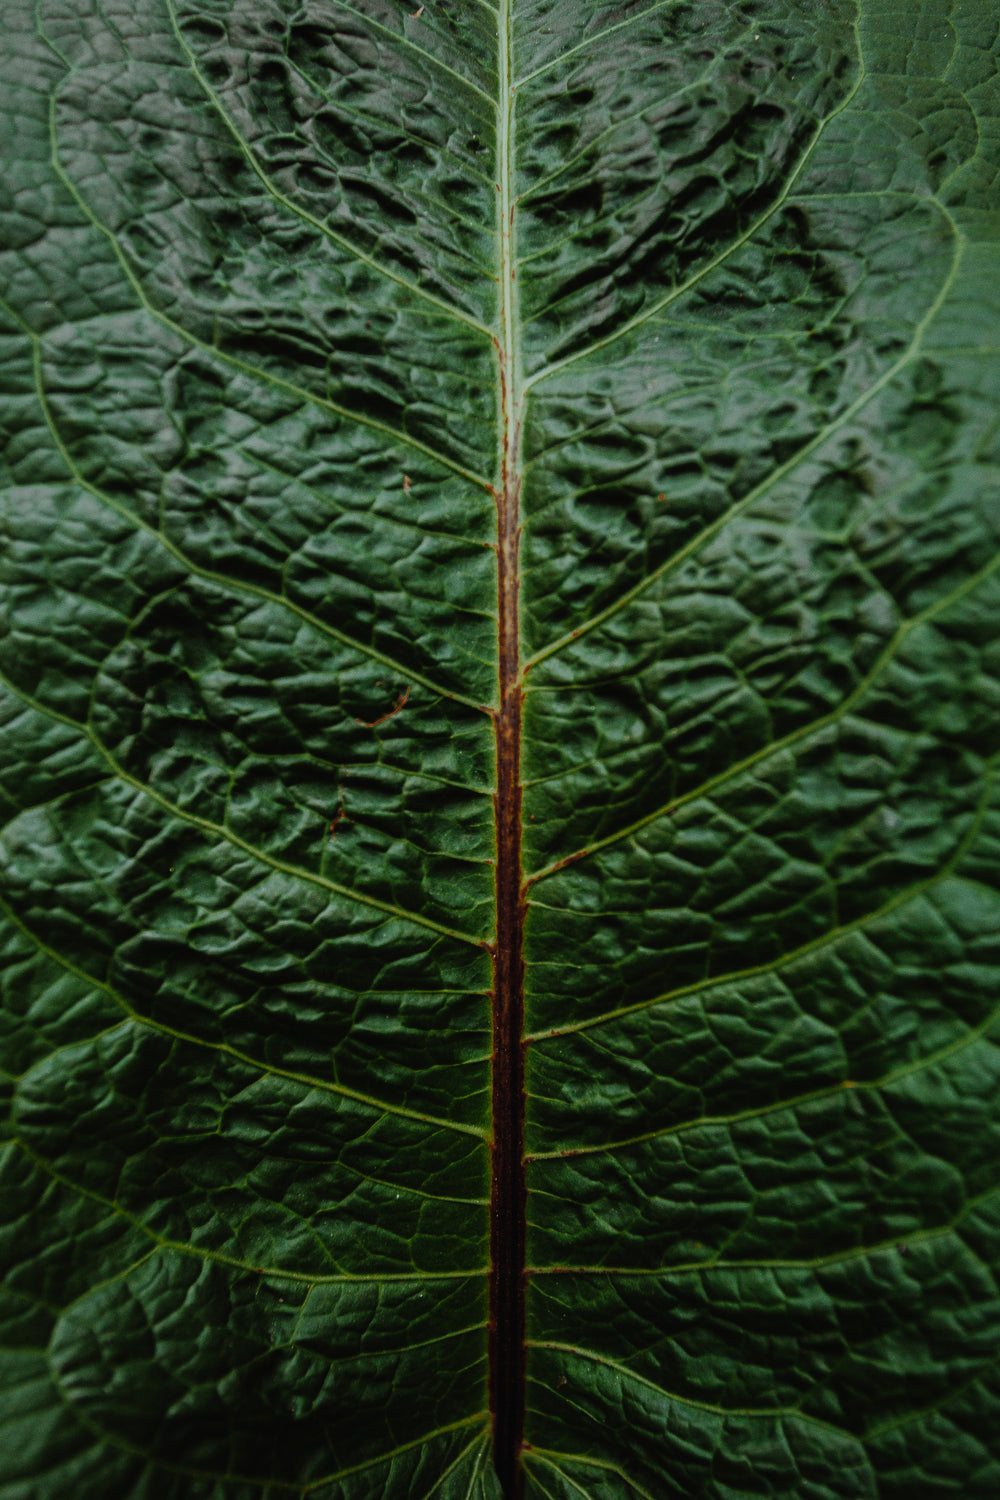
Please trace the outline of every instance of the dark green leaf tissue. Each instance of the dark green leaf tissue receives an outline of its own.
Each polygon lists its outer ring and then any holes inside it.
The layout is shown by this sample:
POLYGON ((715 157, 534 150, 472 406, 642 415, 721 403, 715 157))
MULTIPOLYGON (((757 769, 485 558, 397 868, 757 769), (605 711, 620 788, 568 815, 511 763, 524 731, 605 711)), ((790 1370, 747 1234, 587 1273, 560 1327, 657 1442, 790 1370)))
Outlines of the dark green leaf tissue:
POLYGON ((0 79, 0 1500, 995 1500, 1000 1493, 1000 342, 1000 14, 993 0, 3 0, 0 79))

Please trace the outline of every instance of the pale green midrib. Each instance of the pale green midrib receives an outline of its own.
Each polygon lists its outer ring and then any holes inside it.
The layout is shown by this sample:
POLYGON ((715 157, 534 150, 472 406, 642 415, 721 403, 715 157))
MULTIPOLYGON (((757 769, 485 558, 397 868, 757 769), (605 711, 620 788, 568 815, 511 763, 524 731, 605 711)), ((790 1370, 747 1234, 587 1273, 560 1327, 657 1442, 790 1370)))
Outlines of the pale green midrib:
POLYGON ((512 211, 513 207, 512 189, 514 166, 514 110, 511 59, 511 0, 501 0, 498 15, 498 54, 497 153, 499 188, 498 245, 500 264, 501 340, 507 399, 507 420, 505 424, 502 412, 498 414, 501 475, 504 458, 510 465, 515 457, 509 437, 511 430, 516 434, 521 402, 519 386, 519 360, 512 211))

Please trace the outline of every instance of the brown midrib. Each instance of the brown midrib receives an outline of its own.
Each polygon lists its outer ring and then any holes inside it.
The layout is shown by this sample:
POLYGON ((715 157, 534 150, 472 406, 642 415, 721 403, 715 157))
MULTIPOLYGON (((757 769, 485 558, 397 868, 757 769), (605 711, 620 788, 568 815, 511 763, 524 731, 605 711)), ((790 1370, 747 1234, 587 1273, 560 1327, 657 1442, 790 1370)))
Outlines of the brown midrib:
POLYGON ((519 436, 523 414, 519 389, 514 245, 514 97, 511 10, 512 0, 498 0, 497 176, 498 334, 495 342, 500 389, 499 474, 497 485, 498 706, 494 714, 496 758, 496 923, 493 949, 492 1186, 491 1190, 488 1381, 494 1443, 494 1462, 505 1500, 520 1500, 522 1485, 520 1457, 524 1430, 526 1345, 525 1298, 526 1187, 523 1140, 525 1107, 523 941, 525 898, 521 866, 521 823, 520 747, 522 696, 518 615, 520 516, 519 436))
MULTIPOLYGON (((518 611, 519 482, 516 466, 517 434, 507 400, 503 401, 506 435, 502 482, 497 494, 498 524, 498 597, 499 707, 495 714, 496 772, 496 931, 493 958, 492 1030, 493 1034, 491 1244, 489 1351, 489 1392, 494 1434, 494 1461, 505 1500, 516 1500, 520 1493, 520 1451, 523 1437, 525 1386, 525 1263, 526 1185, 523 1146, 524 1112, 524 975, 522 951, 524 900, 521 865, 521 818, 520 745, 522 692, 519 672, 518 611)), ((501 380, 507 383, 501 357, 501 380)))

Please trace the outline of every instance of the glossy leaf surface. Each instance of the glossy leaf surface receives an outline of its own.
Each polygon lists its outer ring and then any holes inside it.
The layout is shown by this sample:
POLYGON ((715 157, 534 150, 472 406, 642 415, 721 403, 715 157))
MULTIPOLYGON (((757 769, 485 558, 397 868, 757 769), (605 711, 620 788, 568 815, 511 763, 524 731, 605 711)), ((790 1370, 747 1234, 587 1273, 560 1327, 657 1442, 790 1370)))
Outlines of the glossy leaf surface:
POLYGON ((4 1500, 495 1500, 488 1357, 494 1016, 512 995, 496 977, 498 827, 516 811, 523 876, 528 1285, 523 1487, 530 1500, 986 1500, 999 1492, 1000 802, 992 779, 1000 701, 1000 23, 990 0, 624 0, 439 0, 414 10, 383 0, 6 0, 0 76, 3 467, 0 724, 4 1146, 0 1489, 4 1500), (520 803, 498 774, 494 721, 514 693, 520 710, 520 803), (504 566, 519 585, 515 675, 497 650, 504 566))

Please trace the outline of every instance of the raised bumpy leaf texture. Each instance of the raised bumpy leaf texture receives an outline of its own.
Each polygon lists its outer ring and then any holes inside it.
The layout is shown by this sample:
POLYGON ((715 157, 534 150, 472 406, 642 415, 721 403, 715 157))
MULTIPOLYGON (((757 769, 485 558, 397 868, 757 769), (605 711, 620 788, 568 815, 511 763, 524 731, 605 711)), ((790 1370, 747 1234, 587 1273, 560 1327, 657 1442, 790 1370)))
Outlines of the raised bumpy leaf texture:
POLYGON ((1000 892, 1000 415, 1000 41, 990 0, 152 0, 4 0, 0 76, 0 227, 2 1083, 10 1106, 2 1159, 0 1491, 7 1500, 834 1500, 994 1500, 1000 1492, 1000 892))

